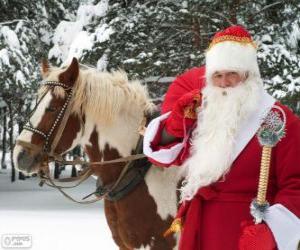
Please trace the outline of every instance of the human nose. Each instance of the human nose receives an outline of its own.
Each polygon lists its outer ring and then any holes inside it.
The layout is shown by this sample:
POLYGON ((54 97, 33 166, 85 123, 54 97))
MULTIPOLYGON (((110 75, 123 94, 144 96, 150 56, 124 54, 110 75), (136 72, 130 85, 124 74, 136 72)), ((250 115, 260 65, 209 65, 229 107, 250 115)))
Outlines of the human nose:
POLYGON ((225 77, 227 76, 222 76, 220 80, 220 86, 223 88, 228 87, 230 84, 227 78, 225 77))

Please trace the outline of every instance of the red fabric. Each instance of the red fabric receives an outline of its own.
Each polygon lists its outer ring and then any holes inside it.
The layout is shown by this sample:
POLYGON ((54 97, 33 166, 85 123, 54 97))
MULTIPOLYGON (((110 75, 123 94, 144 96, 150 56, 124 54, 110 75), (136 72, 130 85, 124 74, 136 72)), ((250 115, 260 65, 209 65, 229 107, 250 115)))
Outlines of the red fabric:
MULTIPOLYGON (((256 197, 259 176, 261 156, 262 149, 256 137, 254 136, 233 163, 229 172, 224 179, 217 182, 209 187, 216 193, 215 198, 204 196, 201 190, 196 197, 186 204, 185 208, 180 212, 184 217, 184 228, 180 238, 180 250, 239 250, 239 240, 242 233, 240 224, 244 221, 252 220, 249 210, 251 200, 256 197)), ((277 145, 272 152, 272 157, 268 190, 268 199, 271 204, 280 203, 300 218, 300 120, 286 107, 277 103, 285 112, 287 117, 286 135, 277 145)), ((204 81, 200 81, 199 74, 202 70, 198 68, 189 71, 178 78, 171 85, 162 108, 163 113, 172 110, 175 101, 184 93, 186 93, 194 88, 190 86, 204 86, 204 81)), ((189 143, 179 155, 177 161, 180 165, 189 155, 189 143)))
POLYGON ((231 202, 238 203, 243 203, 248 205, 253 197, 252 194, 236 193, 222 193, 217 191, 214 186, 210 186, 199 189, 195 197, 190 201, 183 203, 179 209, 176 217, 182 218, 184 222, 184 227, 181 233, 179 250, 188 250, 192 249, 199 250, 206 249, 204 250, 230 249, 232 250, 237 248, 225 247, 220 248, 223 244, 227 245, 229 243, 230 237, 227 239, 228 235, 226 231, 230 224, 226 225, 218 222, 219 217, 216 219, 210 218, 213 222, 217 224, 218 231, 222 231, 222 234, 227 236, 219 238, 214 235, 215 234, 209 235, 210 239, 207 239, 201 236, 205 234, 205 226, 201 227, 203 219, 203 214, 206 209, 206 204, 207 202, 211 203, 216 202, 225 205, 231 202), (205 242, 209 244, 204 247, 203 245, 205 242))
POLYGON ((228 36, 230 36, 243 37, 252 39, 250 33, 243 27, 239 25, 234 25, 229 27, 224 30, 218 32, 214 35, 213 40, 217 38, 228 36))
POLYGON ((165 123, 165 128, 168 134, 172 135, 179 138, 183 138, 187 133, 193 126, 196 120, 196 119, 189 118, 185 118, 184 116, 184 112, 185 108, 189 107, 193 109, 195 109, 197 104, 194 99, 195 99, 195 97, 200 95, 200 91, 199 89, 195 89, 185 94, 177 100, 172 110, 165 123))
MULTIPOLYGON (((178 99, 179 99, 184 95, 196 89, 201 90, 205 85, 205 65, 200 67, 189 70, 176 78, 169 87, 163 102, 161 112, 162 114, 171 111, 175 105, 178 99)), ((166 149, 170 148, 179 142, 183 142, 183 134, 180 135, 175 133, 178 137, 178 141, 167 145, 161 146, 160 144, 162 131, 166 124, 166 120, 162 121, 156 134, 151 144, 152 151, 157 151, 162 149, 166 149)), ((158 166, 167 167, 174 165, 181 165, 186 158, 189 154, 189 150, 190 146, 188 138, 185 138, 185 144, 183 149, 178 156, 176 160, 167 164, 160 163, 153 159, 149 157, 148 158, 152 163, 158 166)), ((193 120, 192 123, 189 119, 185 119, 186 125, 185 123, 185 127, 188 128, 194 127, 197 125, 193 120)), ((171 129, 167 129, 168 133, 172 134, 171 129)))
POLYGON ((249 222, 244 224, 243 227, 243 232, 239 242, 239 250, 275 250, 277 249, 275 240, 271 231, 266 224, 263 223, 255 225, 254 226, 253 222, 249 222))
MULTIPOLYGON (((234 162, 229 172, 224 179, 217 182, 209 187, 217 194, 214 198, 204 198, 200 190, 197 196, 192 199, 184 217, 185 220, 184 227, 180 240, 180 250, 238 250, 239 239, 242 233, 241 224, 244 221, 252 220, 249 210, 251 200, 256 197, 259 174, 262 149, 255 135, 234 162)), ((272 152, 272 157, 268 190, 268 200, 271 204, 280 203, 300 218, 300 121, 288 108, 278 103, 276 104, 284 109, 287 117, 286 136, 279 142, 272 152)))
POLYGON ((205 66, 202 66, 198 68, 193 68, 184 73, 176 78, 171 84, 165 96, 162 106, 161 110, 162 114, 171 111, 174 105, 179 98, 185 94, 195 89, 202 89, 205 85, 205 66))

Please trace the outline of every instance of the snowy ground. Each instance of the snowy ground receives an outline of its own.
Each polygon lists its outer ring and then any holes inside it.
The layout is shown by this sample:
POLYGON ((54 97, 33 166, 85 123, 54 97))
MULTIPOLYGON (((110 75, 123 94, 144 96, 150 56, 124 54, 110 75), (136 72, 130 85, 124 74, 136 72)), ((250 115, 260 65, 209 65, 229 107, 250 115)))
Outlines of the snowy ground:
MULTIPOLYGON (((30 178, 25 181, 18 180, 14 183, 10 182, 8 174, 1 169, 0 176, 0 228, 1 242, 0 249, 4 249, 5 244, 10 242, 4 240, 13 240, 10 235, 30 235, 32 239, 31 250, 75 250, 79 249, 98 250, 113 250, 117 249, 113 242, 105 219, 102 202, 86 205, 75 204, 65 198, 57 191, 47 187, 39 187, 37 178, 30 178), (9 234, 9 239, 5 237, 9 234)), ((95 179, 89 179, 72 193, 79 199, 85 195, 91 193, 95 187, 95 179)))

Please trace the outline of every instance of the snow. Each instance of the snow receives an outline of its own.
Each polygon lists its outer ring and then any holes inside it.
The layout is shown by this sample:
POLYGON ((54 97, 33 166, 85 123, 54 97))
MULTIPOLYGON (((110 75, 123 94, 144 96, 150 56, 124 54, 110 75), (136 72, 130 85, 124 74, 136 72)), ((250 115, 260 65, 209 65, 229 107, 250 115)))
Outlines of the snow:
POLYGON ((153 77, 148 77, 143 80, 143 82, 147 83, 148 82, 153 82, 166 83, 170 83, 174 81, 175 79, 175 77, 165 77, 155 76, 151 76, 153 77))
POLYGON ((180 9, 179 12, 186 14, 188 14, 190 12, 186 9, 180 9))
POLYGON ((95 10, 95 15, 100 16, 98 17, 102 17, 105 16, 108 9, 109 4, 109 0, 103 0, 101 1, 96 5, 95 10))
POLYGON ((125 64, 135 63, 137 60, 133 58, 129 58, 131 59, 127 59, 122 62, 125 64))
POLYGON ((55 56, 60 55, 61 55, 61 60, 64 61, 68 56, 69 51, 71 46, 71 44, 73 41, 78 35, 82 29, 83 25, 79 21, 75 22, 72 22, 62 21, 57 27, 53 36, 54 48, 49 51, 49 59, 50 59, 55 56))
POLYGON ((63 58, 63 53, 60 48, 58 44, 54 44, 54 46, 49 50, 48 57, 49 59, 54 58, 59 58, 57 59, 63 58))
POLYGON ((188 8, 188 2, 186 1, 182 1, 181 5, 182 5, 183 8, 188 8))
POLYGON ((271 43, 272 41, 272 39, 270 35, 268 34, 266 34, 262 36, 261 41, 262 42, 267 42, 271 43))
MULTIPOLYGON (((84 249, 95 250, 103 249, 108 250, 114 250, 118 249, 113 242, 112 238, 105 219, 102 202, 85 205, 75 204, 65 198, 57 191, 47 187, 39 187, 37 178, 30 178, 25 181, 18 180, 14 183, 10 183, 8 170, 1 170, 0 175, 0 235, 11 234, 23 234, 32 236, 32 250, 80 250, 84 249)), ((90 179, 71 192, 78 200, 85 195, 92 192, 95 186, 95 180, 90 179)))
POLYGON ((83 28, 85 28, 92 23, 95 18, 100 18, 105 16, 108 9, 108 0, 101 0, 98 4, 94 5, 89 1, 84 4, 81 4, 77 11, 76 20, 72 21, 61 21, 55 30, 53 37, 53 46, 50 50, 48 56, 49 59, 56 58, 58 63, 63 62, 64 65, 71 61, 72 58, 75 57, 79 59, 82 57, 84 50, 88 51, 92 49, 95 42, 103 42, 109 39, 110 35, 114 32, 107 24, 103 23, 97 26, 93 34, 90 33, 83 28))
POLYGON ((18 70, 16 73, 16 82, 21 83, 19 84, 25 85, 26 83, 26 79, 22 71, 18 70))
POLYGON ((108 40, 110 36, 110 35, 114 33, 114 30, 106 24, 102 24, 104 25, 100 25, 97 29, 96 27, 95 33, 95 37, 96 41, 101 43, 108 40))
POLYGON ((159 66, 163 64, 163 62, 159 60, 153 63, 155 66, 159 66))
POLYGON ((299 24, 295 23, 292 26, 292 31, 290 35, 290 39, 287 41, 289 41, 291 46, 296 49, 298 47, 298 43, 300 40, 300 31, 299 24))
POLYGON ((0 33, 4 36, 6 44, 10 47, 12 48, 19 49, 20 47, 20 43, 18 38, 15 32, 8 27, 7 26, 3 26, 1 29, 0 33))
POLYGON ((138 58, 142 59, 147 57, 147 54, 145 52, 141 52, 141 53, 137 55, 137 59, 138 58))
POLYGON ((67 63, 71 62, 72 58, 74 57, 79 58, 81 57, 84 50, 91 50, 93 45, 91 38, 88 33, 89 32, 84 31, 80 31, 76 36, 72 42, 72 43, 68 52, 67 63))
POLYGON ((7 49, 5 48, 4 48, 0 50, 0 61, 2 61, 2 63, 8 66, 10 66, 9 58, 9 54, 7 49))
POLYGON ((77 20, 84 25, 90 24, 89 23, 93 17, 101 17, 105 16, 106 13, 108 8, 108 0, 102 0, 96 5, 89 4, 83 5, 80 6, 77 12, 77 20))
POLYGON ((101 58, 97 61, 97 68, 99 71, 103 71, 106 70, 108 62, 108 60, 107 55, 104 53, 101 58))

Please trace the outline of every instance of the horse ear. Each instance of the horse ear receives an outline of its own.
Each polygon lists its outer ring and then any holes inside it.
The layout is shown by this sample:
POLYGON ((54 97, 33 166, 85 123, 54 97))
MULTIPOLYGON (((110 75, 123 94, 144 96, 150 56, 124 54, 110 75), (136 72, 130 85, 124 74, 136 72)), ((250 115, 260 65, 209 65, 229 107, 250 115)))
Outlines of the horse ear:
POLYGON ((50 66, 48 61, 46 61, 48 60, 44 58, 41 60, 41 64, 40 68, 43 80, 44 79, 49 75, 50 70, 50 66))
POLYGON ((72 60, 72 61, 68 68, 64 72, 59 75, 59 81, 63 83, 68 85, 73 86, 73 85, 77 79, 77 78, 79 74, 79 64, 76 58, 74 57, 72 60))

